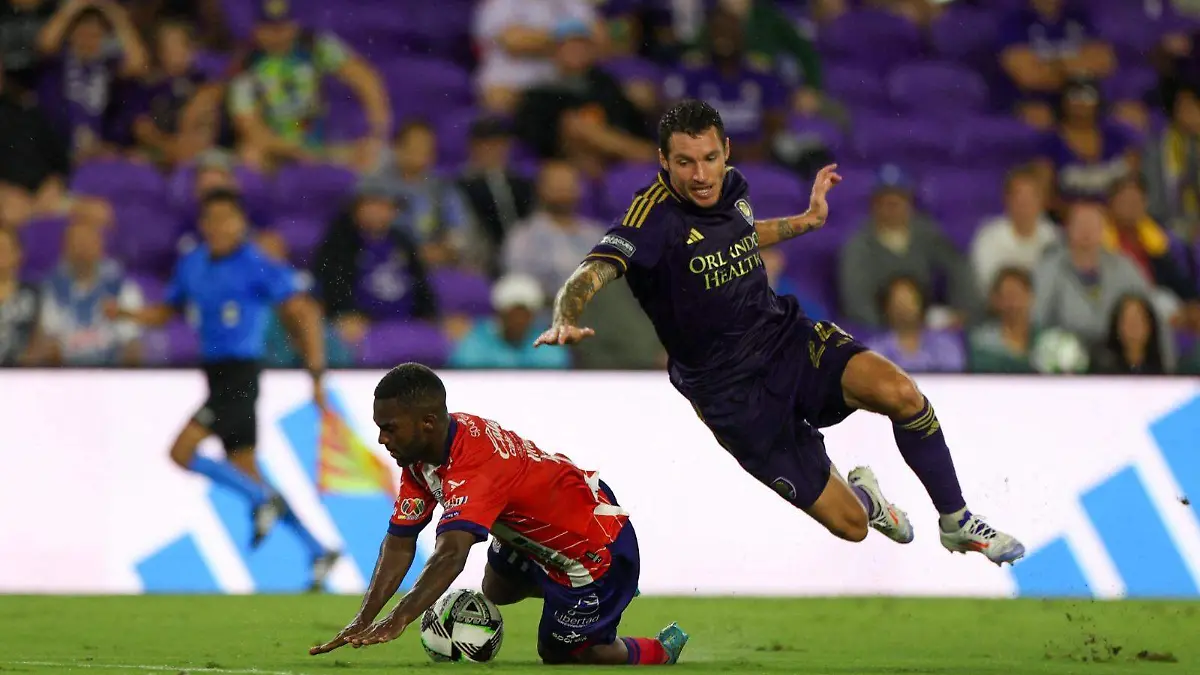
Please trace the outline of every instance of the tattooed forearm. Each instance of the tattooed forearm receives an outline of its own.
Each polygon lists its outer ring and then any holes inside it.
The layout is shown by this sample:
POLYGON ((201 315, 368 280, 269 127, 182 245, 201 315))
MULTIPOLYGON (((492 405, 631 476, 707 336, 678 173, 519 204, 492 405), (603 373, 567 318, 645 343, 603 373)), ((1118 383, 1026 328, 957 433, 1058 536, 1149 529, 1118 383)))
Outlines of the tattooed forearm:
POLYGON ((553 324, 576 325, 586 306, 599 290, 618 277, 618 270, 614 265, 596 260, 589 260, 580 265, 558 293, 555 302, 553 324))
POLYGON ((755 227, 759 246, 764 248, 803 234, 824 225, 824 220, 808 213, 800 215, 796 215, 772 219, 755 221, 755 227))

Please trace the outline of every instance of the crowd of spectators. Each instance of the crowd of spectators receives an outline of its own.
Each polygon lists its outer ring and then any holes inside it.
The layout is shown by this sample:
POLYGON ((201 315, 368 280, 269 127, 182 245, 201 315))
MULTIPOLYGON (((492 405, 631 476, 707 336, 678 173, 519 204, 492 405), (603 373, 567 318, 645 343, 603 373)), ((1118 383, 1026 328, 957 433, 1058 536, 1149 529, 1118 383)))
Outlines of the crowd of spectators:
MULTIPOLYGON (((846 180, 831 194, 831 223, 823 230, 762 253, 772 287, 797 296, 811 316, 831 319, 907 369, 918 372, 1200 373, 1200 3, 1190 0, 439 0, 427 3, 299 0, 0 0, 0 366, 188 366, 198 358, 194 332, 185 320, 151 332, 105 318, 107 301, 129 308, 161 299, 177 256, 197 245, 197 203, 208 190, 235 189, 255 227, 255 244, 302 270, 324 309, 331 366, 383 366, 408 358, 456 368, 657 369, 667 362, 660 344, 624 282, 602 291, 582 319, 597 335, 572 350, 531 349, 556 290, 658 167, 655 123, 663 108, 684 97, 704 98, 723 114, 735 166, 748 177, 757 216, 802 211, 814 169, 835 160, 846 180)), ((278 323, 271 328, 270 366, 297 366, 297 354, 278 323)))

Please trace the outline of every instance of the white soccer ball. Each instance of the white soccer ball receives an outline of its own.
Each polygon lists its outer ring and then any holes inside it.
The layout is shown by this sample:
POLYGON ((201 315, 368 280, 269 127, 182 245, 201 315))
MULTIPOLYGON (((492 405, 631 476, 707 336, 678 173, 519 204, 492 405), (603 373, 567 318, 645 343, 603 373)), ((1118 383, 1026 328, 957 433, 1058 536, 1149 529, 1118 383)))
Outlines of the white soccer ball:
POLYGON ((503 620, 497 606, 478 592, 465 589, 455 589, 446 593, 423 615, 420 626, 421 642, 426 652, 435 662, 464 661, 483 663, 494 659, 500 649, 503 637, 503 620))
POLYGON ((1085 372, 1089 365, 1089 356, 1083 343, 1072 333, 1059 329, 1048 329, 1039 336, 1032 350, 1031 363, 1038 372, 1050 374, 1075 373, 1085 372))

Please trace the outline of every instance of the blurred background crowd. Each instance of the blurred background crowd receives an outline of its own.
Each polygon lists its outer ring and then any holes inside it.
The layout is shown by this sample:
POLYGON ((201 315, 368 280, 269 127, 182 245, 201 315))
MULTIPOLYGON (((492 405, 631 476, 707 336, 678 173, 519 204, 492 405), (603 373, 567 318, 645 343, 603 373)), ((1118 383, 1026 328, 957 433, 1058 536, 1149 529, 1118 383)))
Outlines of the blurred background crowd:
MULTIPOLYGON (((151 332, 107 319, 102 308, 110 299, 129 309, 161 299, 177 257, 197 245, 197 203, 211 189, 236 189, 261 247, 304 271, 325 312, 331 366, 389 366, 404 359, 457 368, 655 369, 666 366, 660 344, 623 281, 602 292, 582 319, 598 334, 573 350, 530 348, 556 290, 656 169, 655 124, 662 109, 683 97, 705 98, 721 112, 758 218, 804 211, 814 170, 836 160, 846 181, 831 194, 831 222, 822 230, 762 253, 775 290, 796 295, 810 315, 833 320, 912 372, 1200 373, 1200 1, 1176 0, 0 0, 0 365, 127 366, 190 365, 198 359, 197 339, 186 320, 151 332)), ((298 355, 279 324, 272 326, 271 366, 298 366, 298 355)))

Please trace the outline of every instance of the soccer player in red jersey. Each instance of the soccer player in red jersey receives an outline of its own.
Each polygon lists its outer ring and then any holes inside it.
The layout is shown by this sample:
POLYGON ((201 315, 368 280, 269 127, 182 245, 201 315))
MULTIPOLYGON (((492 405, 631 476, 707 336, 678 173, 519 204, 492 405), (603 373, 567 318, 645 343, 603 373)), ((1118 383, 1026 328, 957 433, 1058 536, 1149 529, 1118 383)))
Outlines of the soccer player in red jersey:
POLYGON ((689 636, 673 623, 653 638, 616 637, 622 613, 637 593, 640 563, 637 539, 628 514, 596 474, 579 469, 564 455, 550 454, 494 422, 471 414, 447 412, 445 386, 433 371, 417 363, 399 365, 382 378, 375 391, 374 420, 380 430, 379 440, 403 470, 399 494, 375 570, 357 616, 332 640, 309 651, 316 656, 349 644, 359 647, 394 640, 436 602, 464 570, 470 547, 494 535, 482 584, 483 595, 499 606, 534 597, 544 600, 538 643, 539 656, 547 664, 662 665, 675 664, 689 636), (375 619, 399 587, 414 560, 417 534, 432 521, 435 499, 445 510, 438 521, 436 547, 412 590, 382 620, 375 619))

